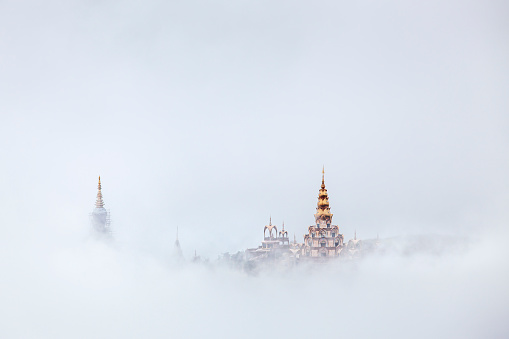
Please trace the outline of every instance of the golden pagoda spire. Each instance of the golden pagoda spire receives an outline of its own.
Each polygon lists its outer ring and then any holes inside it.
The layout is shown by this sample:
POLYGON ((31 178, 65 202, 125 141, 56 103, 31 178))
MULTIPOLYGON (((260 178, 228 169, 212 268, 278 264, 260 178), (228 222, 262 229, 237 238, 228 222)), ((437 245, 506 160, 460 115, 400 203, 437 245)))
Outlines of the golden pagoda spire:
POLYGON ((104 204, 101 189, 101 182, 100 177, 99 175, 98 186, 98 190, 96 202, 96 208, 104 208, 104 204))
POLYGON ((315 221, 318 225, 321 221, 327 224, 330 224, 333 215, 330 211, 328 196, 327 189, 325 188, 324 177, 324 166, 322 169, 322 183, 319 192, 317 207, 317 211, 315 215, 315 221))

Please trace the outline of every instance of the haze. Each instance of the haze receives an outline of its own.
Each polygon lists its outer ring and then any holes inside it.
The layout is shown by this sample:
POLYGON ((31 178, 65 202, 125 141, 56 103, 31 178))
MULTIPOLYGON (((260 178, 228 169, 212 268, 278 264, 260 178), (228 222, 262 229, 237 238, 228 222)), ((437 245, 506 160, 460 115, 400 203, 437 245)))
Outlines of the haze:
POLYGON ((145 1, 0 1, 0 191, 1 338, 256 337, 382 337, 503 338, 509 335, 509 255, 507 250, 509 187, 509 38, 506 1, 347 2, 339 1, 145 1), (349 264, 333 263, 317 269, 302 268, 288 272, 268 272, 255 276, 214 264, 220 254, 258 246, 269 217, 300 240, 313 219, 323 165, 334 220, 346 238, 398 238, 403 247, 413 237, 427 239, 424 250, 396 251, 349 264), (98 174, 102 178, 104 202, 111 213, 115 242, 109 245, 89 238, 89 215, 94 205, 98 174), (186 262, 181 268, 170 264, 177 227, 186 262), (211 265, 193 265, 189 262, 195 251, 211 265))

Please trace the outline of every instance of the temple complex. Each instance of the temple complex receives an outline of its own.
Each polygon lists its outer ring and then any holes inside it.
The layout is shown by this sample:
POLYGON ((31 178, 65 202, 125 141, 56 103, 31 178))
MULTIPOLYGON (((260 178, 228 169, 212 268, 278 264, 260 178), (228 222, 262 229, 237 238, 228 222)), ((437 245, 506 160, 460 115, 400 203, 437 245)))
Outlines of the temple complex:
POLYGON ((344 246, 344 235, 340 233, 338 225, 332 225, 332 214, 330 210, 328 194, 324 181, 324 169, 322 169, 322 182, 319 190, 317 207, 314 215, 315 223, 308 227, 308 233, 304 235, 304 243, 297 243, 295 236, 292 243, 289 242, 288 233, 284 228, 284 222, 281 230, 278 234, 277 226, 273 225, 270 218, 269 224, 264 227, 264 238, 260 247, 246 250, 246 259, 249 261, 258 261, 266 259, 277 259, 291 263, 295 263, 302 260, 317 260, 325 258, 329 258, 338 257, 341 253, 344 246))
MULTIPOLYGON (((245 264, 248 268, 256 267, 258 262, 263 262, 294 265, 300 262, 311 262, 322 261, 340 256, 346 258, 357 258, 367 249, 376 247, 358 240, 355 232, 354 239, 344 245, 344 236, 340 232, 338 225, 333 225, 328 193, 325 186, 324 169, 322 169, 322 180, 318 195, 317 207, 314 216, 314 224, 308 227, 302 243, 298 243, 295 234, 291 243, 283 221, 281 229, 272 223, 272 217, 269 218, 269 223, 263 227, 263 239, 260 246, 243 251, 231 256, 227 253, 222 257, 230 263, 234 262, 237 267, 245 264)), ((110 226, 110 214, 104 207, 100 177, 99 176, 97 196, 91 219, 93 233, 97 236, 111 238, 112 234, 110 226)), ((183 259, 182 252, 179 240, 177 226, 177 233, 174 245, 174 258, 183 259)), ((200 261, 196 253, 193 261, 200 261)))
POLYGON ((108 211, 104 207, 104 203, 102 193, 101 180, 99 175, 98 187, 98 191, 95 206, 91 214, 92 229, 95 235, 102 236, 111 237, 112 234, 110 226, 110 216, 108 211))

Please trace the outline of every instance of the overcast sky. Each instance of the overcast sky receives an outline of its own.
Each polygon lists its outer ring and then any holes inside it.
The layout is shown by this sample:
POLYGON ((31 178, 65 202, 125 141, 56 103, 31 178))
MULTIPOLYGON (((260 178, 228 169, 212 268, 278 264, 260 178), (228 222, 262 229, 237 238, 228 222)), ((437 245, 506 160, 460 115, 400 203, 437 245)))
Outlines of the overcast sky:
POLYGON ((257 245, 270 215, 277 226, 285 221, 286 228, 300 240, 313 219, 323 164, 335 223, 349 239, 356 229, 360 237, 391 236, 407 233, 469 231, 496 221, 507 220, 509 154, 508 109, 509 40, 506 2, 390 2, 382 5, 375 1, 346 2, 242 1, 165 1, 25 2, 3 1, 0 6, 0 92, 2 156, 2 224, 16 224, 16 229, 37 226, 38 232, 51 227, 70 233, 83 232, 95 199, 97 176, 102 175, 105 200, 118 238, 161 248, 173 242, 179 224, 184 250, 191 254, 195 248, 211 255, 257 245))
POLYGON ((313 220, 323 165, 334 221, 348 240, 356 231, 359 238, 389 237, 417 234, 461 235, 480 242, 486 237, 507 236, 509 193, 509 7, 506 1, 313 1, 94 1, 0 1, 0 185, 0 221, 4 258, 10 258, 23 249, 27 261, 36 254, 36 246, 59 248, 63 242, 76 249, 89 232, 89 214, 94 206, 98 174, 102 179, 105 207, 110 210, 117 244, 157 256, 170 254, 178 225, 185 257, 190 258, 194 252, 213 259, 220 253, 259 246, 269 216, 278 227, 284 221, 286 229, 300 241, 313 220))

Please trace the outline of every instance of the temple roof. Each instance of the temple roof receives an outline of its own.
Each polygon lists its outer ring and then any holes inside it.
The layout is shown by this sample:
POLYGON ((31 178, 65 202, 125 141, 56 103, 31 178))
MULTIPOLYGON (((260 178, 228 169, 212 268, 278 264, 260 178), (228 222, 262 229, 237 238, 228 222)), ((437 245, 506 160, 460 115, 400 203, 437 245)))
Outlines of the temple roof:
POLYGON ((277 237, 277 229, 276 225, 272 225, 271 220, 271 216, 269 220, 269 225, 266 225, 264 228, 264 238, 265 236, 266 238, 265 233, 267 229, 269 232, 269 237, 273 237, 271 236, 277 237), (275 230, 275 234, 273 236, 272 233, 273 228, 275 230))

